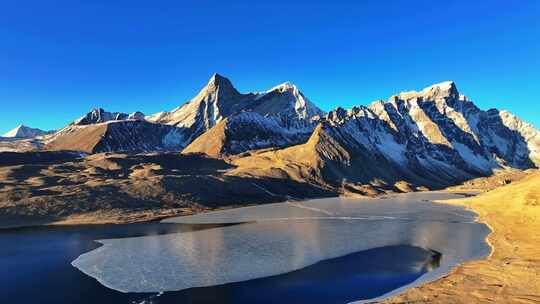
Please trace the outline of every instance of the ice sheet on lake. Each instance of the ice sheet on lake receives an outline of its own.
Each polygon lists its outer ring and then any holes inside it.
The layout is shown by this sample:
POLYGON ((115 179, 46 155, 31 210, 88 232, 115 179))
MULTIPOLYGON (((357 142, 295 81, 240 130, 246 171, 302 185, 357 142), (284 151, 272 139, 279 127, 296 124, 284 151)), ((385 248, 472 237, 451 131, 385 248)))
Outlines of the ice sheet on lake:
POLYGON ((329 199, 268 205, 230 210, 170 219, 165 222, 203 223, 258 221, 251 223, 184 233, 120 239, 100 240, 103 246, 80 256, 71 264, 110 288, 125 292, 157 292, 179 290, 193 287, 210 286, 270 276, 293 271, 326 259, 337 257, 363 250, 391 245, 407 244, 435 250, 443 254, 441 266, 428 274, 434 277, 446 273, 459 262, 489 254, 489 248, 483 240, 489 231, 485 225, 473 222, 473 214, 457 207, 428 203, 422 200, 448 198, 432 192, 377 200, 329 199))
POLYGON ((458 206, 434 204, 429 201, 457 198, 464 197, 459 194, 436 192, 423 192, 419 193, 398 194, 376 199, 366 198, 328 198, 297 202, 280 203, 211 212, 188 216, 171 218, 161 221, 165 223, 204 224, 213 224, 234 223, 281 219, 296 219, 339 218, 346 219, 351 218, 371 220, 387 219, 459 221, 474 220, 475 214, 458 206))

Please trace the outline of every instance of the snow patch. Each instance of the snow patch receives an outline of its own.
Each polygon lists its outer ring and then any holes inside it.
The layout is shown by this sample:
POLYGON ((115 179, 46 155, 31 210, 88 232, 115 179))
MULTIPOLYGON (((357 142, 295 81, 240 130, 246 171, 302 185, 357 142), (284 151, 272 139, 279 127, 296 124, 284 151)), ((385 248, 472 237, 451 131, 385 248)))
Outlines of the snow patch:
POLYGON ((179 149, 185 146, 186 142, 182 129, 178 128, 171 130, 163 139, 163 145, 170 148, 174 147, 178 147, 179 149))

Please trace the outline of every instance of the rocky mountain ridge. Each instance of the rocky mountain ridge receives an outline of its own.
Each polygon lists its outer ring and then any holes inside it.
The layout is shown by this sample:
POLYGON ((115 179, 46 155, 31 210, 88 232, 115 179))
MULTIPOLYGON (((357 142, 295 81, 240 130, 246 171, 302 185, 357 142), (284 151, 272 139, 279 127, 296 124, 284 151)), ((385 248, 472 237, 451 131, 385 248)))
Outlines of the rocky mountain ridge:
POLYGON ((236 142, 242 137, 244 141, 234 143, 228 152, 235 153, 243 152, 247 150, 289 145, 301 143, 306 140, 318 121, 325 113, 307 100, 294 84, 287 83, 277 86, 263 93, 241 93, 236 90, 230 81, 221 75, 214 74, 205 87, 191 100, 170 112, 162 112, 147 116, 140 112, 130 114, 118 112, 108 112, 101 108, 94 109, 59 131, 43 140, 45 150, 73 150, 87 153, 120 152, 181 151, 208 130, 223 121, 229 125, 243 125, 242 130, 250 129, 249 135, 234 134, 236 142), (262 139, 250 139, 256 130, 260 130, 262 139), (265 137, 265 131, 269 131, 265 137))
POLYGON ((317 125, 347 152, 367 153, 384 159, 395 167, 417 175, 424 175, 428 172, 442 172, 444 179, 461 179, 489 174, 498 169, 509 168, 524 169, 534 167, 540 159, 540 133, 530 125, 508 112, 493 109, 484 111, 475 106, 473 102, 459 92, 454 82, 449 81, 433 85, 420 91, 403 92, 391 97, 386 101, 378 100, 367 106, 359 106, 346 110, 339 107, 327 114, 310 102, 295 85, 288 83, 281 84, 265 92, 240 93, 228 79, 215 73, 197 95, 185 104, 169 112, 162 112, 147 116, 140 112, 130 114, 106 111, 100 108, 93 110, 54 134, 45 136, 42 141, 44 150, 73 150, 87 153, 120 152, 184 151, 184 153, 205 153, 214 157, 230 157, 249 151, 270 148, 277 149, 306 143, 312 137, 317 125))
POLYGON ((33 223, 67 222, 72 223, 103 222, 127 222, 233 206, 338 195, 373 195, 444 188, 477 178, 538 167, 540 163, 540 132, 508 111, 481 110, 451 82, 437 84, 420 91, 403 92, 389 98, 349 109, 337 108, 326 114, 316 107, 292 84, 286 83, 261 93, 240 93, 223 76, 215 75, 194 99, 175 110, 152 115, 117 113, 96 109, 53 134, 27 139, 12 139, 0 142, 0 152, 0 217, 5 225, 26 225, 33 223))
POLYGON ((83 126, 88 125, 103 123, 111 121, 121 121, 130 119, 141 118, 141 116, 144 120, 144 114, 137 112, 130 114, 118 112, 108 112, 101 108, 95 108, 88 113, 73 122, 71 125, 83 126))
MULTIPOLYGON (((387 101, 377 101, 368 106, 358 106, 348 110, 337 108, 318 121, 318 125, 304 143, 270 151, 255 151, 246 156, 237 153, 250 149, 234 149, 235 134, 247 134, 256 129, 250 125, 233 127, 225 123, 210 130, 185 149, 184 153, 200 152, 216 157, 232 157, 237 165, 236 174, 252 176, 280 176, 297 180, 308 180, 321 186, 355 192, 366 192, 355 188, 367 185, 396 187, 411 190, 424 187, 435 188, 447 187, 480 176, 488 176, 500 170, 536 168, 540 162, 540 133, 529 124, 506 112, 493 109, 486 111, 481 110, 465 96, 459 93, 454 82, 443 82, 429 87, 419 92, 406 92, 393 96, 387 101)), ((266 132, 257 132, 249 137, 254 141, 257 136, 266 132)))
MULTIPOLYGON (((287 83, 277 86, 263 93, 249 93, 243 94, 237 91, 228 79, 218 74, 214 74, 204 88, 200 91, 198 95, 183 105, 170 112, 161 112, 147 117, 148 121, 176 126, 183 130, 186 146, 193 142, 196 138, 228 117, 238 114, 239 118, 231 118, 229 122, 239 119, 246 123, 247 115, 242 115, 241 112, 250 112, 260 114, 249 116, 257 120, 252 123, 256 126, 262 120, 267 120, 267 125, 278 126, 284 132, 310 132, 315 125, 313 119, 324 115, 323 111, 307 100, 294 84, 287 83)), ((252 146, 258 148, 266 146, 254 144, 252 146)))

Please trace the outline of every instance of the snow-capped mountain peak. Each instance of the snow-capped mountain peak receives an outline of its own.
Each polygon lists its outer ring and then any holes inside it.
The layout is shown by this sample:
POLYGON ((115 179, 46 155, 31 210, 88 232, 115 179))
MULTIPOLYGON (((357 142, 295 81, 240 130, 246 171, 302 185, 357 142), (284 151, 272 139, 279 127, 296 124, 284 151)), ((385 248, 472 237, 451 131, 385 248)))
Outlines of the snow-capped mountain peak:
MULTIPOLYGON (((223 118, 237 111, 248 101, 247 98, 253 94, 242 94, 235 89, 230 80, 216 73, 209 80, 196 96, 187 102, 169 112, 162 112, 147 117, 150 121, 173 125, 181 128, 190 129, 197 137, 202 132, 210 128, 223 118)), ((189 137, 194 139, 193 135, 189 135, 189 137)))
POLYGON ((108 112, 101 108, 94 108, 89 112, 73 122, 72 125, 76 125, 80 126, 96 124, 114 121, 129 120, 144 120, 145 118, 144 114, 138 111, 130 114, 119 112, 108 112))
POLYGON ((435 84, 431 85, 427 87, 422 90, 423 93, 434 91, 449 92, 457 91, 457 89, 456 85, 454 81, 445 81, 435 84))
POLYGON ((419 92, 414 91, 404 92, 391 97, 388 101, 376 101, 368 107, 360 107, 349 110, 338 108, 330 113, 326 120, 330 129, 349 151, 366 151, 372 155, 379 155, 401 167, 408 167, 408 172, 424 176, 431 174, 434 179, 443 173, 445 179, 461 180, 480 175, 490 174, 495 170, 511 167, 521 169, 530 168, 540 165, 540 133, 532 126, 506 111, 491 110, 483 111, 464 95, 460 95, 454 82, 443 82, 426 88, 419 92))
POLYGON ((125 119, 129 116, 124 113, 108 112, 101 108, 94 108, 89 112, 73 122, 74 125, 87 125, 106 122, 108 121, 125 119))
POLYGON ((274 91, 278 91, 282 92, 288 90, 298 90, 298 88, 294 84, 289 81, 282 83, 266 91, 266 93, 268 93, 274 91))
POLYGON ((402 99, 421 98, 424 100, 434 101, 446 98, 460 99, 460 95, 456 85, 454 81, 445 81, 427 87, 418 92, 416 91, 410 91, 402 92, 396 96, 402 99))
POLYGON ((252 111, 275 121, 271 123, 279 121, 285 128, 302 128, 303 132, 314 127, 314 123, 310 121, 312 117, 325 115, 322 111, 308 101, 295 85, 289 82, 275 87, 263 93, 240 93, 232 84, 230 80, 220 74, 214 74, 196 96, 186 103, 170 112, 159 113, 146 117, 150 121, 172 125, 182 129, 187 142, 191 142, 197 137, 211 128, 227 117, 241 112, 252 111))
POLYGON ((137 111, 130 114, 129 115, 127 119, 132 120, 145 120, 145 116, 144 113, 140 112, 141 111, 137 111))
MULTIPOLYGON (((124 149, 144 146, 144 151, 150 151, 154 147, 144 142, 130 142, 131 134, 139 134, 141 139, 147 140, 156 129, 164 140, 153 142, 160 149, 169 148, 181 150, 211 129, 216 129, 197 141, 188 151, 218 147, 214 143, 221 142, 221 153, 240 153, 247 150, 300 144, 306 141, 320 122, 326 125, 325 131, 350 150, 366 151, 415 170, 446 170, 448 174, 463 177, 486 174, 497 168, 527 168, 540 163, 540 133, 533 127, 506 111, 491 110, 483 111, 465 96, 460 94, 455 83, 450 81, 435 84, 418 91, 403 92, 392 97, 387 101, 377 101, 368 106, 359 106, 348 109, 338 108, 327 115, 307 99, 297 86, 290 82, 285 82, 263 93, 240 93, 226 77, 214 74, 196 96, 175 110, 145 117, 143 113, 137 112, 131 114, 110 112, 97 107, 60 133, 64 139, 90 125, 96 125, 95 129, 108 134, 107 146, 99 149, 120 146, 124 149)), ((57 147, 63 147, 57 139, 57 147)))
POLYGON ((294 111, 294 114, 290 113, 286 115, 292 115, 302 120, 308 120, 316 116, 321 117, 325 115, 325 113, 307 99, 297 86, 290 82, 286 82, 269 89, 264 95, 256 98, 263 101, 259 107, 265 110, 259 112, 264 115, 266 115, 265 111, 269 113, 279 113, 286 114, 287 112, 294 111), (277 95, 280 98, 273 98, 277 95))
POLYGON ((428 87, 422 90, 421 94, 422 94, 424 98, 429 99, 433 99, 441 97, 446 97, 458 99, 459 97, 459 93, 455 84, 455 82, 451 81, 446 81, 428 87))
POLYGON ((208 94, 215 93, 219 92, 220 94, 227 95, 238 95, 240 94, 234 87, 230 80, 223 76, 217 73, 214 73, 209 80, 206 86, 201 90, 199 94, 208 94))
POLYGON ((15 128, 4 134, 3 137, 14 138, 30 138, 46 135, 52 132, 50 131, 44 131, 40 129, 35 128, 31 128, 21 124, 15 128))

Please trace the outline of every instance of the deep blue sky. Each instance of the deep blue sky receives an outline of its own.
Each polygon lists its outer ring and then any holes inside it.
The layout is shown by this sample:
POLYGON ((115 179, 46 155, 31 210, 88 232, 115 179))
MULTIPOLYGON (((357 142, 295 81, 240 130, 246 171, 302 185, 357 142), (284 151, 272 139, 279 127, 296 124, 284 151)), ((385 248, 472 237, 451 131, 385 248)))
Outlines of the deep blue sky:
POLYGON ((214 71, 229 77, 240 91, 265 90, 283 81, 292 81, 314 102, 326 110, 339 106, 348 107, 386 98, 399 91, 417 89, 445 80, 455 80, 459 89, 484 109, 494 107, 509 110, 540 127, 540 0, 502 1, 411 1, 207 1, 114 1, 104 0, 82 1, 1 0, 0 7, 0 134, 22 123, 45 129, 59 128, 96 106, 109 110, 129 112, 139 110, 149 113, 172 109, 194 96, 214 71))

